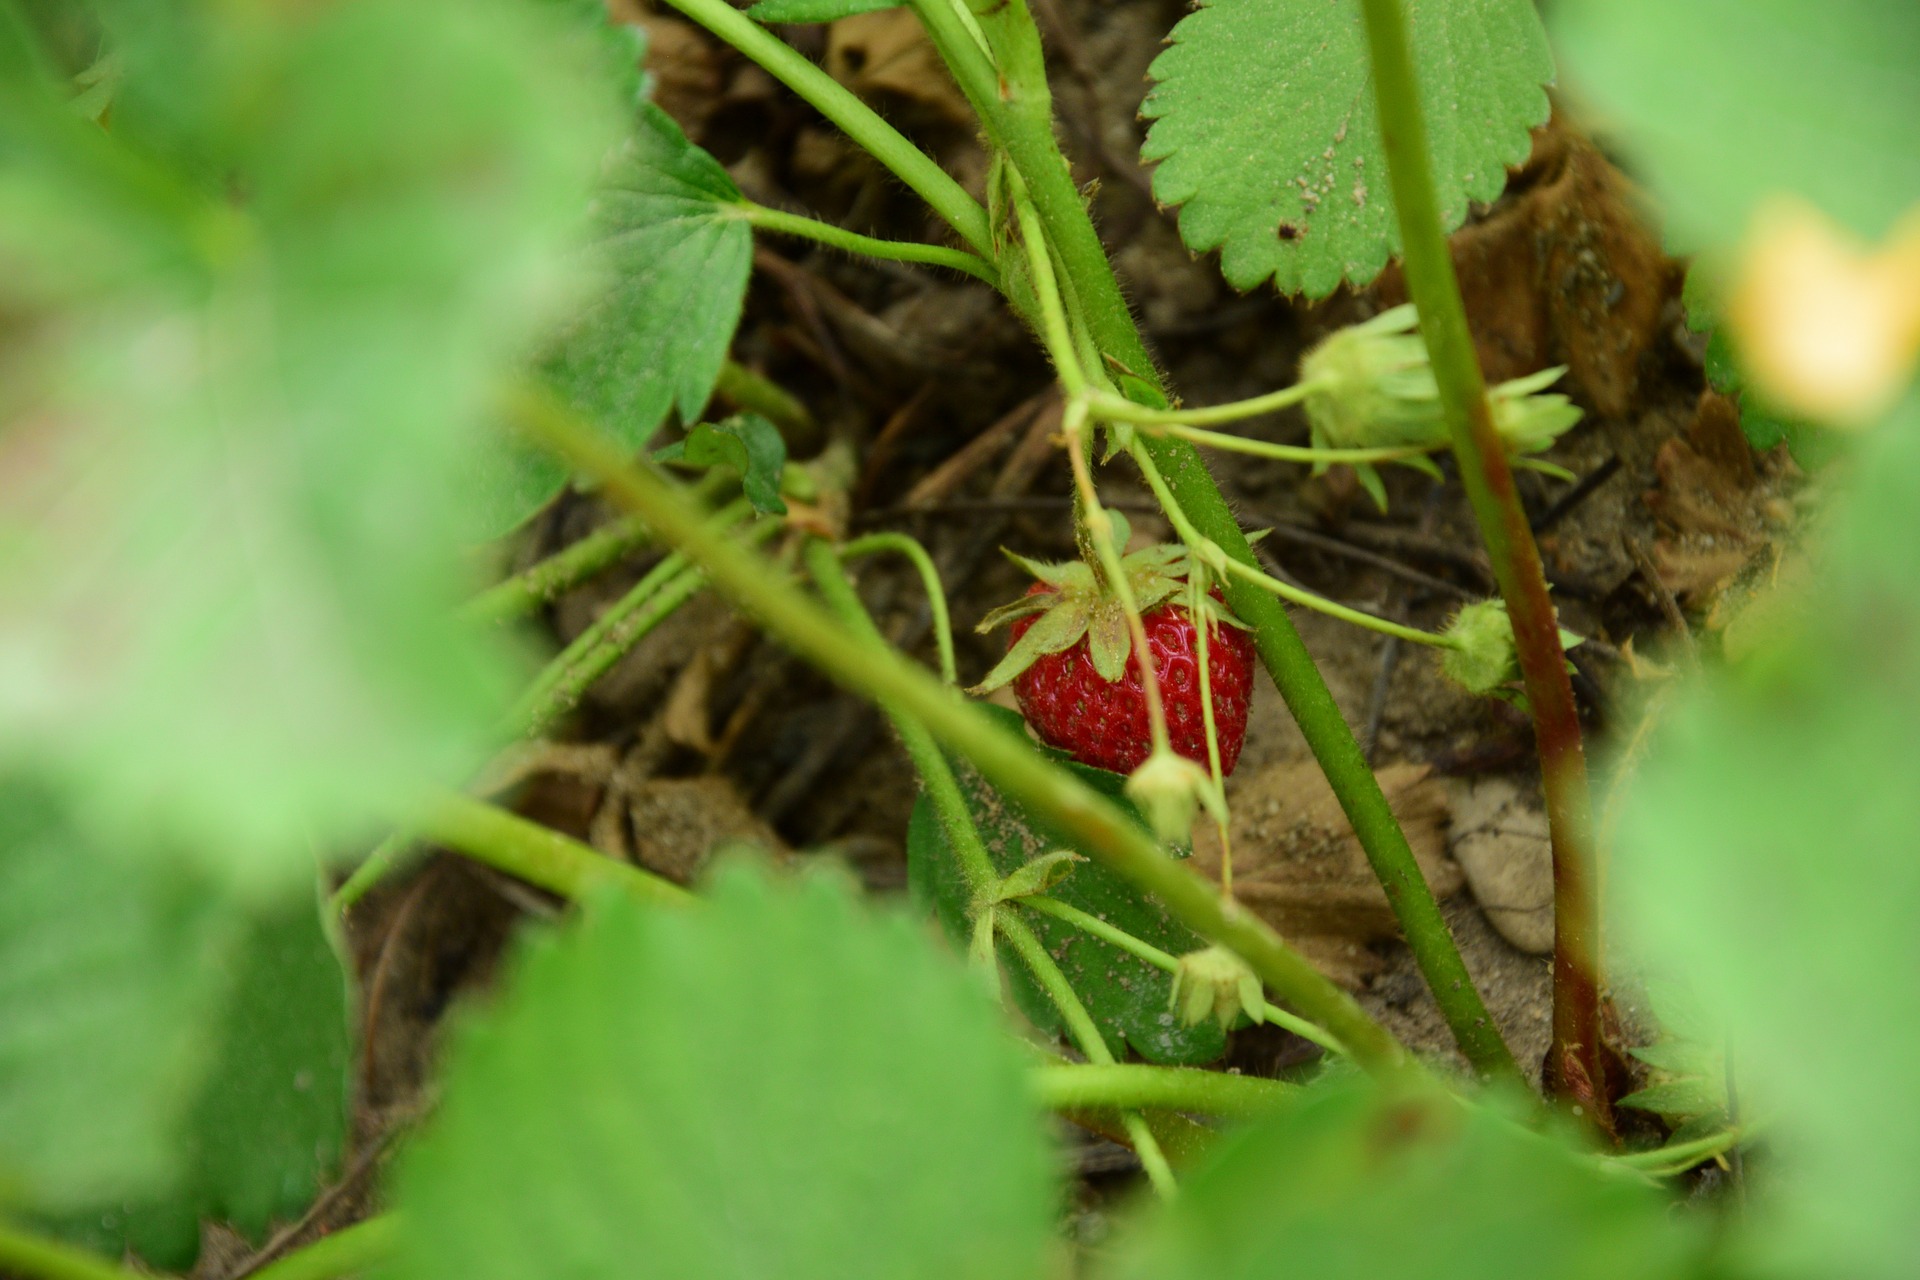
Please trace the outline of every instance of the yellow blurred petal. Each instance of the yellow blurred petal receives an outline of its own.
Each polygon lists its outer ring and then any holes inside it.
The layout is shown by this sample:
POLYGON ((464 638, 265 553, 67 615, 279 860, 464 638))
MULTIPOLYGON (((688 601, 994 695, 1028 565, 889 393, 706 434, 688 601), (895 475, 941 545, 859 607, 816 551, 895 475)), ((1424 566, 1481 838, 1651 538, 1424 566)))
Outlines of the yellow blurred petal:
POLYGON ((1920 206, 1908 215, 1878 249, 1863 245, 1809 203, 1780 196, 1758 209, 1735 274, 1726 317, 1751 385, 1781 410, 1830 426, 1852 428, 1869 425, 1896 402, 1920 357, 1920 206))

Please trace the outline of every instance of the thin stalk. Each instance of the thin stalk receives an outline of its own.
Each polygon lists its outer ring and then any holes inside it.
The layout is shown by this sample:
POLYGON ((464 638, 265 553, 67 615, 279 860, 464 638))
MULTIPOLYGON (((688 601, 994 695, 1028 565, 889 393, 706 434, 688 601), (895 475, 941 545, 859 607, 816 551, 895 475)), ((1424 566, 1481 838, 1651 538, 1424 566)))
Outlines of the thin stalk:
MULTIPOLYGON (((981 838, 951 766, 923 724, 909 712, 883 701, 884 706, 921 778, 930 803, 961 869, 972 903, 983 902, 1000 877, 981 838)), ((828 608, 858 637, 863 646, 876 652, 890 651, 841 565, 840 556, 824 541, 810 540, 803 556, 828 608)))
POLYGON ((1444 232, 1428 156, 1426 133, 1402 5, 1398 0, 1363 0, 1376 102, 1402 241, 1408 291, 1416 304, 1458 465, 1508 611, 1539 750, 1553 856, 1555 924, 1553 1036, 1547 1075, 1550 1088, 1609 1134, 1613 1129, 1600 1026, 1599 925, 1591 803, 1579 721, 1543 568, 1488 401, 1444 232))
POLYGON ((90 1252, 0 1221, 0 1271, 16 1272, 23 1277, 34 1277, 40 1280, 145 1280, 143 1274, 132 1271, 90 1252))
POLYGON ((985 210, 941 167, 825 72, 723 0, 667 0, 673 7, 754 61, 813 106, 924 199, 976 253, 992 259, 993 245, 985 210))
POLYGON ((253 1273, 249 1280, 329 1280, 370 1270, 387 1260, 396 1251, 399 1234, 398 1220, 391 1214, 384 1214, 336 1231, 253 1273))
POLYGON ((968 759, 990 782, 1084 852, 1097 857, 1157 899, 1184 925, 1239 954, 1275 993, 1345 1043, 1362 1067, 1389 1076, 1421 1072, 1401 1044, 1263 923, 1169 856, 1125 811, 1066 771, 1049 763, 1029 741, 1008 731, 921 668, 889 649, 871 649, 742 546, 706 527, 706 519, 659 478, 630 464, 620 448, 601 438, 552 398, 527 389, 512 397, 506 409, 526 432, 572 464, 601 480, 610 497, 654 523, 661 534, 707 571, 716 588, 757 619, 771 635, 848 689, 912 715, 948 748, 968 759))
MULTIPOLYGON (((1023 905, 1071 924, 1092 936, 1097 937, 1169 973, 1178 972, 1178 958, 1098 917, 1045 895, 1029 895, 1019 899, 1023 905)), ((1319 1027, 1263 1000, 1262 1020, 1292 1032, 1332 1053, 1345 1057, 1348 1051, 1333 1037, 1319 1027)))
POLYGON ((1096 398, 1093 408, 1102 417, 1152 426, 1182 426, 1199 427, 1233 422, 1277 411, 1301 402, 1320 387, 1316 382, 1304 382, 1259 396, 1220 405, 1199 407, 1157 408, 1141 405, 1117 396, 1103 396, 1096 398))
POLYGON ((965 273, 996 287, 1000 284, 998 274, 991 263, 977 254, 947 247, 880 239, 843 229, 828 223, 751 203, 738 206, 740 216, 761 230, 809 239, 849 253, 890 260, 943 267, 965 273))
POLYGON ((403 832, 392 832, 376 846, 333 895, 330 901, 332 909, 339 914, 344 914, 381 880, 390 873, 414 843, 412 837, 403 832))
MULTIPOLYGON (((541 670, 506 717, 507 730, 526 736, 537 736, 578 705, 586 691, 647 635, 704 586, 704 575, 676 553, 668 555, 541 670)), ((729 528, 745 517, 749 509, 743 499, 713 517, 717 528, 729 528)), ((748 542, 762 542, 782 528, 778 520, 753 525, 744 535, 748 542)))
POLYGON ((1730 1128, 1687 1143, 1677 1144, 1608 1158, 1608 1164, 1632 1169, 1655 1177, 1669 1176, 1686 1171, 1707 1160, 1716 1158, 1735 1148, 1748 1135, 1741 1128, 1730 1128))
POLYGON ((530 614, 653 540, 650 530, 640 520, 630 517, 614 520, 522 572, 493 585, 467 601, 459 612, 464 619, 479 622, 501 622, 530 614))
POLYGON ((1424 454, 1426 450, 1415 448, 1364 448, 1342 449, 1284 445, 1183 425, 1141 426, 1141 434, 1172 436, 1203 448, 1313 465, 1393 462, 1424 454))
MULTIPOLYGON (((1441 648, 1454 647, 1454 642, 1444 634, 1429 632, 1397 623, 1352 608, 1284 582, 1256 568, 1226 557, 1224 567, 1229 575, 1237 576, 1285 600, 1355 625, 1410 642, 1441 648)), ((1197 553, 1211 541, 1188 520, 1150 454, 1141 449, 1133 456, 1179 536, 1197 553)))
MULTIPOLYGON (((1091 1064, 1108 1067, 1116 1064, 1099 1029, 1062 970, 1026 922, 1013 912, 1001 912, 995 916, 995 927, 1009 943, 1060 1012, 1072 1039, 1091 1064)), ((1153 1188, 1162 1199, 1172 1199, 1177 1193, 1177 1184, 1162 1148, 1138 1110, 1123 1110, 1121 1120, 1153 1188)))
POLYGON ((715 386, 716 393, 728 399, 739 409, 760 414, 773 423, 787 440, 790 453, 807 452, 817 446, 820 429, 818 422, 806 405, 777 383, 729 358, 723 362, 715 386))
POLYGON ((1191 1068, 1162 1067, 1131 1063, 1050 1065, 1034 1068, 1029 1076, 1044 1106, 1052 1110, 1157 1108, 1222 1116, 1248 1117, 1266 1114, 1295 1099, 1299 1087, 1266 1078, 1191 1068))
MULTIPOLYGON (((1520 1079, 1518 1067, 1478 996, 1403 833, 1357 741, 1279 600, 1244 578, 1230 577, 1222 584, 1229 606, 1252 628, 1257 651, 1279 689, 1361 843, 1462 1052, 1480 1075, 1520 1079)), ((1001 58, 998 74, 984 59, 952 59, 949 65, 1021 178, 1088 331, 1107 361, 1134 377, 1123 389, 1150 408, 1167 409, 1166 392, 1054 136, 1038 35, 1022 2, 1010 0, 1001 21, 987 29, 1001 58)), ((1234 562, 1257 569, 1254 552, 1196 449, 1188 441, 1147 435, 1140 440, 1187 519, 1234 562)), ((914 0, 931 32, 940 21, 938 0, 914 0)))
POLYGON ((1215 628, 1207 622, 1209 575, 1205 565, 1195 563, 1190 566, 1187 585, 1189 616, 1202 622, 1194 629, 1200 699, 1209 775, 1216 803, 1213 814, 1221 849, 1220 884, 1222 895, 1231 900, 1233 893, 1233 855, 1229 817, 1224 800, 1224 774, 1213 698, 1211 672, 1211 634, 1215 628))
POLYGON ((881 532, 854 539, 839 549, 842 560, 853 560, 869 554, 891 551, 907 558, 919 574, 927 598, 934 631, 942 678, 948 685, 957 684, 957 668, 948 605, 937 567, 926 549, 912 536, 896 532, 881 532))
POLYGON ((585 844, 498 807, 450 790, 428 792, 407 816, 407 829, 416 837, 442 845, 535 886, 574 900, 604 887, 614 887, 646 901, 679 907, 696 901, 688 891, 662 877, 604 855, 585 844))

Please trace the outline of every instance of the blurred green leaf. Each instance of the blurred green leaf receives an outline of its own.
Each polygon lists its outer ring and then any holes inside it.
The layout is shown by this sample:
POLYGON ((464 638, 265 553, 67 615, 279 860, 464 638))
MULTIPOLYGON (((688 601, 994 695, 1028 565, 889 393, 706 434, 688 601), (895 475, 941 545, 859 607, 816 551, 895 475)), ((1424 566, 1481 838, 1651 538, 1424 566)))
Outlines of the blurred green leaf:
POLYGON ((762 24, 823 23, 854 15, 898 7, 903 0, 760 0, 747 11, 749 16, 762 24))
MULTIPOLYGON (((1117 1057, 1130 1045, 1144 1058, 1158 1063, 1193 1064, 1212 1061, 1225 1050, 1224 1032, 1213 1022, 1183 1028, 1171 1008, 1172 975, 1055 917, 1031 913, 1027 921, 1065 973, 1117 1057)), ((1176 956, 1206 944, 1115 872, 1091 860, 1076 867, 1050 894, 1176 956)), ((949 935, 963 947, 968 943, 968 889, 939 822, 924 794, 914 807, 907 835, 908 873, 916 896, 936 912, 949 935)), ((962 761, 954 765, 970 811, 997 870, 1005 877, 1069 842, 1054 838, 1020 805, 1001 794, 962 761)), ((1019 959, 1003 942, 1000 949, 1001 966, 1020 1010, 1039 1028, 1058 1034, 1064 1028, 1057 1010, 1019 959)), ((1124 776, 1071 762, 1063 754, 1048 750, 1056 761, 1147 825, 1123 791, 1124 776)), ((985 711, 1005 721, 1012 732, 1027 732, 1017 713, 984 703, 985 711)))
MULTIPOLYGON (((1275 0, 1211 0, 1179 22, 1150 71, 1155 83, 1141 110, 1154 121, 1142 150, 1143 160, 1161 162, 1152 182, 1156 198, 1180 207, 1179 228, 1185 244, 1198 251, 1220 250, 1223 275, 1238 289, 1250 289, 1271 278, 1281 291, 1323 297, 1345 280, 1359 286, 1373 279, 1399 247, 1399 237, 1369 76, 1369 58, 1358 4, 1275 0)), ((1430 0, 1407 11, 1442 215, 1449 230, 1464 221, 1469 201, 1490 201, 1504 188, 1507 167, 1524 161, 1530 152, 1529 129, 1545 121, 1550 107, 1542 86, 1553 78, 1551 54, 1531 0, 1430 0)))
MULTIPOLYGON (((752 255, 752 229, 735 211, 743 197, 718 161, 686 139, 676 122, 650 104, 641 110, 638 126, 615 155, 595 202, 595 261, 606 285, 597 302, 579 314, 548 361, 548 374, 566 399, 630 448, 643 447, 671 412, 692 423, 706 406, 740 318, 752 255)), ((548 497, 562 476, 553 472, 528 478, 523 516, 548 497)))
POLYGON ((1920 792, 1910 776, 1914 726, 1920 719, 1920 583, 1912 550, 1920 544, 1920 405, 1910 399, 1897 415, 1858 441, 1849 485, 1818 537, 1816 567, 1794 593, 1759 604, 1758 643, 1740 664, 1699 681, 1662 720, 1622 802, 1613 874, 1621 933, 1662 971, 1685 972, 1708 1006, 1726 1019, 1744 1112, 1765 1115, 1777 1165, 1767 1210, 1754 1216, 1753 1244, 1781 1266, 1852 1278, 1907 1276, 1920 1249, 1920 1176, 1909 1155, 1920 1143, 1920 1105, 1911 1086, 1911 1064, 1920 1052, 1920 938, 1910 919, 1920 890, 1920 792))
POLYGON ((1364 1080, 1325 1082, 1273 1118, 1225 1141, 1212 1160, 1184 1182, 1180 1198, 1147 1218, 1099 1274, 1115 1280, 1222 1280, 1379 1280, 1383 1277, 1476 1280, 1653 1280, 1697 1274, 1697 1240, 1673 1222, 1663 1197, 1637 1178, 1609 1173, 1595 1159, 1528 1130, 1496 1108, 1438 1096, 1386 1097, 1364 1080))
POLYGON ((735 415, 719 423, 700 423, 691 428, 684 439, 662 449, 653 456, 660 462, 683 462, 696 467, 726 466, 739 474, 745 495, 756 512, 763 514, 786 514, 787 508, 780 496, 780 481, 786 461, 785 440, 771 422, 755 413, 735 415))
POLYGON ((293 1220, 312 1201, 337 1164, 347 1124, 349 1039, 346 976, 326 933, 319 903, 310 892, 253 919, 223 966, 229 991, 217 1021, 197 1030, 210 1041, 207 1067, 178 1142, 183 1172, 171 1194, 155 1202, 99 1205, 66 1220, 63 1233, 112 1256, 130 1248, 154 1266, 186 1270, 199 1252, 201 1219, 225 1222, 258 1245, 273 1222, 293 1220))
POLYGON ((9 393, 0 416, 0 754, 44 756, 88 784, 99 819, 181 833, 180 847, 241 883, 262 890, 311 875, 311 848, 424 777, 457 778, 479 760, 515 673, 498 640, 457 624, 451 610, 468 586, 458 548, 474 533, 475 479, 498 444, 483 427, 499 379, 566 293, 565 242, 578 226, 594 166, 613 135, 608 96, 568 58, 553 25, 513 0, 348 0, 323 6, 140 5, 102 3, 126 62, 111 135, 77 119, 62 100, 31 101, 14 86, 0 131, 0 291, 21 335, 4 358, 9 393))
POLYGON ((549 1276, 836 1280, 1039 1276, 1054 1210, 1049 1147, 1022 1074, 1022 1056, 979 985, 903 916, 872 913, 835 879, 783 883, 746 864, 729 864, 697 907, 672 912, 603 899, 576 928, 523 955, 508 997, 458 1043, 440 1112, 403 1167, 396 1199, 409 1233, 396 1275, 408 1280, 509 1280, 549 1276))
POLYGON ((1771 192, 1795 191, 1862 236, 1877 240, 1920 195, 1920 9, 1904 0, 1691 0, 1561 0, 1552 7, 1554 31, 1573 92, 1595 106, 1663 196, 1671 241, 1684 250, 1732 242, 1744 233, 1752 206, 1771 192))
POLYGON ((226 989, 224 966, 235 953, 235 923, 206 892, 206 885, 158 860, 126 856, 77 823, 65 797, 43 783, 14 775, 0 781, 0 1207, 60 1212, 161 1192, 179 1180, 184 1119, 212 1051, 206 1037, 226 989))

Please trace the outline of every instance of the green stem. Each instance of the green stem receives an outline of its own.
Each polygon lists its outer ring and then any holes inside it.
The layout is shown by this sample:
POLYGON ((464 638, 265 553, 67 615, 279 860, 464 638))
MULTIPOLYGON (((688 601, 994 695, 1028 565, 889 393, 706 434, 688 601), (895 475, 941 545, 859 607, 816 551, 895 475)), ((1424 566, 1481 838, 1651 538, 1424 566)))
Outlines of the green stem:
POLYGON ((1314 382, 1304 382, 1257 397, 1215 406, 1167 408, 1152 408, 1115 396, 1097 396, 1092 406, 1098 416, 1146 425, 1199 427, 1237 421, 1276 411, 1297 404, 1319 388, 1314 382))
POLYGON ((990 259, 994 253, 985 210, 941 167, 829 75, 723 0, 667 0, 675 8, 748 57, 803 98, 889 169, 933 208, 975 252, 990 259))
MULTIPOLYGON (((1178 958, 1098 917, 1045 895, 1029 895, 1019 899, 1024 905, 1070 924, 1169 973, 1178 972, 1178 958)), ((1293 1033, 1335 1054, 1347 1057, 1347 1051, 1338 1041, 1321 1028, 1263 1000, 1262 1019, 1293 1033)))
MULTIPOLYGON (((1255 583, 1232 575, 1222 584, 1229 606, 1252 628, 1257 649, 1352 824, 1443 1014, 1469 1063, 1482 1075, 1521 1078, 1518 1067, 1481 1001, 1402 831, 1361 749, 1281 603, 1255 583)), ((1092 335, 1106 359, 1134 377, 1123 389, 1152 408, 1167 409, 1165 391, 1053 134, 1048 100, 1037 35, 1022 3, 1013 0, 1004 9, 1018 12, 988 31, 1002 57, 1000 82, 973 84, 984 73, 964 57, 951 66, 1018 173, 1092 335)), ((1194 446, 1182 440, 1147 435, 1141 441, 1186 517, 1234 562, 1258 569, 1251 547, 1194 446)), ((938 0, 914 0, 930 31, 940 22, 938 0)), ((1363 1056, 1366 1051, 1341 1029, 1315 1016, 1363 1056)))
POLYGON ((328 1280, 369 1270, 384 1262, 396 1251, 400 1225, 393 1214, 385 1214, 333 1232, 253 1274, 250 1280, 328 1280))
POLYGON ((896 532, 882 532, 864 536, 842 545, 839 554, 843 560, 852 560, 869 554, 892 551, 908 559, 919 574, 927 597, 935 636, 942 678, 948 685, 957 684, 957 668, 948 605, 937 567, 924 547, 911 536, 896 532))
MULTIPOLYGON (((1072 1039, 1090 1063, 1110 1068, 1115 1062, 1099 1029, 1062 970, 1028 924, 1013 911, 997 912, 994 923, 1059 1011, 1072 1039)), ((1162 1148, 1136 1109, 1122 1112, 1123 1123, 1153 1187, 1163 1199, 1172 1199, 1178 1187, 1162 1148)))
MULTIPOLYGON (((951 766, 923 724, 910 713, 883 699, 883 704, 921 778, 929 800, 967 883, 971 902, 982 902, 1000 877, 979 834, 951 766)), ((876 654, 891 652, 842 567, 840 556, 824 541, 810 540, 805 553, 806 563, 829 608, 858 637, 862 647, 876 654)))
MULTIPOLYGON (((704 586, 704 575, 676 553, 667 556, 542 669, 509 713, 505 722, 510 732, 530 737, 539 735, 579 704, 587 691, 628 652, 704 586)), ((749 512, 743 499, 713 517, 717 528, 732 527, 749 512)), ((779 521, 765 521, 749 529, 744 537, 750 542, 764 541, 782 527, 779 521)))
POLYGON ((1343 449, 1285 445, 1193 427, 1174 425, 1170 426, 1142 426, 1142 434, 1171 436, 1204 448, 1314 465, 1393 462, 1424 454, 1425 450, 1413 448, 1365 448, 1343 449))
POLYGON ((462 616, 475 622, 499 622, 530 614, 650 542, 653 536, 643 522, 631 517, 612 521, 530 568, 491 587, 469 600, 461 610, 462 616))
POLYGON ((750 203, 739 205, 740 214, 755 227, 766 231, 806 238, 850 253, 891 260, 944 267, 971 275, 997 288, 1000 279, 992 264, 975 253, 945 247, 881 239, 846 230, 825 222, 750 203))
POLYGON ((0 1220, 0 1271, 10 1271, 44 1280, 145 1280, 142 1274, 121 1267, 97 1255, 56 1240, 21 1229, 0 1220))
POLYGON ((574 900, 609 885, 644 900, 678 907, 694 901, 693 895, 671 881, 604 855, 585 844, 505 810, 451 790, 428 792, 408 815, 407 828, 412 835, 456 851, 535 886, 574 900))
POLYGON ((1724 1130, 1693 1141, 1607 1158, 1607 1164, 1628 1168, 1653 1176, 1669 1176, 1686 1171, 1705 1161, 1719 1156, 1732 1149, 1747 1137, 1745 1129, 1724 1130))
POLYGON ((1029 1074, 1044 1105, 1053 1110, 1157 1108, 1238 1117, 1266 1114, 1296 1098, 1299 1088, 1266 1078, 1189 1068, 1160 1067, 1141 1064, 1075 1064, 1039 1066, 1029 1074))
POLYGON ((1555 915, 1553 1038, 1547 1075, 1550 1087, 1577 1109, 1588 1109, 1603 1132, 1613 1131, 1601 1035, 1599 999, 1599 923, 1591 806, 1579 720, 1543 568, 1489 404, 1451 259, 1433 181, 1416 75, 1400 0, 1363 0, 1374 87, 1395 207, 1402 235, 1406 282, 1418 313, 1463 481, 1511 619, 1541 762, 1554 865, 1555 915))
POLYGON ((412 837, 403 832, 391 833, 377 845, 332 896, 331 907, 337 914, 344 914, 392 870, 407 853, 414 843, 412 837))
POLYGON ((1084 851, 1099 858, 1156 898, 1182 923, 1239 954, 1278 995, 1347 1045, 1358 1063, 1378 1073, 1418 1071, 1401 1044, 1252 914, 1219 898, 1215 888, 1172 859, 1127 813, 1068 772, 1047 762, 1030 742, 1007 731, 925 671, 895 652, 861 645, 826 612, 734 542, 706 527, 704 517, 661 480, 629 464, 624 454, 551 398, 528 388, 512 398, 506 409, 528 434, 604 484, 609 496, 641 515, 710 574, 715 587, 752 615, 778 640, 849 689, 897 708, 918 720, 948 748, 965 757, 994 785, 1084 851))

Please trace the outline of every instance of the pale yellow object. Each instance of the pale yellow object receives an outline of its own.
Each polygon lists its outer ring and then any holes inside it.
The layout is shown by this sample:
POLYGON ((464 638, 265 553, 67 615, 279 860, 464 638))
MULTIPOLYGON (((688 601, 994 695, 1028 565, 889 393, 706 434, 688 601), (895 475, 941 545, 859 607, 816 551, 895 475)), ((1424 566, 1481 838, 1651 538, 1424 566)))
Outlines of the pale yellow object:
POLYGON ((1778 409, 1831 427, 1854 428, 1870 425, 1897 401, 1920 358, 1920 206, 1908 214, 1879 247, 1864 245, 1813 206, 1792 197, 1778 197, 1758 209, 1734 275, 1726 316, 1750 384, 1778 409))

